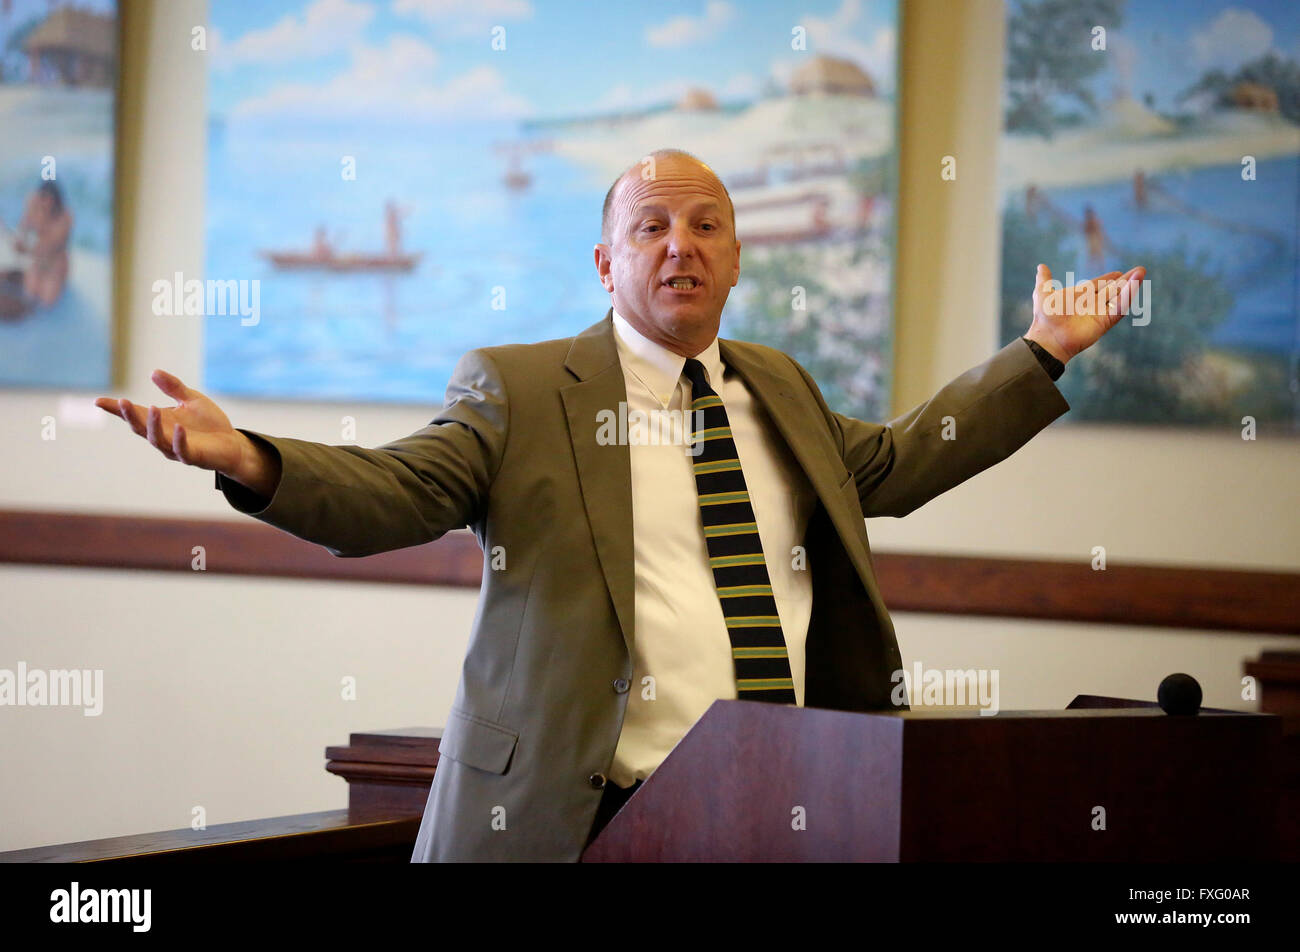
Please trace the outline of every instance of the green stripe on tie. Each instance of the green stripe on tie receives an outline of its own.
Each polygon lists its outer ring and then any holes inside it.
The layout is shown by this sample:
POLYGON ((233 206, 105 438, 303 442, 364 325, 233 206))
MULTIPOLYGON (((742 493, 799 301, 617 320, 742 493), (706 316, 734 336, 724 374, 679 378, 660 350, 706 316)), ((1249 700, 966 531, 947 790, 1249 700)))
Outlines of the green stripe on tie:
POLYGON ((754 616, 731 616, 725 618, 728 629, 735 628, 749 628, 780 627, 779 616, 752 615, 754 616))
POLYGON ((761 659, 788 658, 788 653, 786 647, 774 647, 752 648, 734 647, 732 652, 735 659, 761 659))
POLYGON ((700 506, 711 505, 716 505, 734 502, 749 501, 749 495, 747 491, 737 491, 733 492, 724 492, 699 495, 700 506))
POLYGON ((757 530, 755 521, 745 523, 735 523, 709 527, 705 527, 704 531, 706 538, 716 538, 720 537, 750 534, 756 534, 757 530))
POLYGON ((791 677, 782 679, 737 679, 738 691, 775 690, 793 690, 793 681, 791 677))
POLYGON ((756 553, 714 557, 710 558, 710 568, 740 567, 741 566, 766 565, 762 552, 756 553))
POLYGON ((764 595, 769 596, 773 595, 771 584, 757 584, 753 585, 745 585, 716 587, 720 597, 728 598, 758 596, 764 595))
POLYGON ((699 462, 698 461, 693 464, 694 471, 696 475, 740 470, 741 467, 738 459, 699 462))

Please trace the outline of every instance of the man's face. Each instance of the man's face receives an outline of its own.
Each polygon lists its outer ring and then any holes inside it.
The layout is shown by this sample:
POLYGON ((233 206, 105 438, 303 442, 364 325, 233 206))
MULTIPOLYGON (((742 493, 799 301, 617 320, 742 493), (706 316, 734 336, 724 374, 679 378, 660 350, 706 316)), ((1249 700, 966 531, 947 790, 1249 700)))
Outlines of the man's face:
POLYGON ((725 194, 715 175, 702 164, 677 156, 656 161, 652 180, 644 180, 638 167, 626 175, 616 190, 611 211, 610 243, 595 246, 595 262, 603 286, 610 292, 615 309, 644 336, 681 355, 693 358, 717 336, 722 309, 739 276, 740 244, 734 234, 725 194), (670 278, 693 278, 674 288, 670 278))

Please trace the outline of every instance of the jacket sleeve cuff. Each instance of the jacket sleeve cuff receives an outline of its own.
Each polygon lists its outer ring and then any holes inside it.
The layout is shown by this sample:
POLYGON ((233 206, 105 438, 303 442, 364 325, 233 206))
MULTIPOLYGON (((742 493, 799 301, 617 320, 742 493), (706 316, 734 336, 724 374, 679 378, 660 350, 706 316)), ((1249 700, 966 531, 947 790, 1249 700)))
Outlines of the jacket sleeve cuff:
MULTIPOLYGON (((262 515, 271 507, 275 497, 267 497, 255 492, 242 484, 225 476, 219 472, 214 472, 214 487, 223 493, 228 503, 238 511, 249 515, 258 516, 262 515)), ((273 444, 254 432, 240 428, 239 432, 243 433, 256 443, 267 448, 279 458, 279 451, 273 444)), ((284 483, 282 466, 281 486, 284 483)))
POLYGON ((1053 381, 1058 380, 1064 372, 1065 366, 1061 361, 1053 356, 1044 348, 1036 342, 1022 337, 1041 365, 1053 381))

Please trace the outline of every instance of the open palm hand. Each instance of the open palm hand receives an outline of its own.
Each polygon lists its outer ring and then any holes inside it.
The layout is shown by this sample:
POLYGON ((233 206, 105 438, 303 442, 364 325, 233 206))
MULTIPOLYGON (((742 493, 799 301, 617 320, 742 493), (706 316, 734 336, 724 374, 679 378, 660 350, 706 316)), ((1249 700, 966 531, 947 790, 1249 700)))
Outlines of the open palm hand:
POLYGON ((1065 289, 1053 281, 1050 269, 1044 264, 1039 263, 1033 295, 1033 320, 1027 338, 1036 342, 1064 363, 1097 341, 1127 314, 1133 297, 1145 277, 1145 267, 1137 266, 1124 273, 1113 271, 1065 289))

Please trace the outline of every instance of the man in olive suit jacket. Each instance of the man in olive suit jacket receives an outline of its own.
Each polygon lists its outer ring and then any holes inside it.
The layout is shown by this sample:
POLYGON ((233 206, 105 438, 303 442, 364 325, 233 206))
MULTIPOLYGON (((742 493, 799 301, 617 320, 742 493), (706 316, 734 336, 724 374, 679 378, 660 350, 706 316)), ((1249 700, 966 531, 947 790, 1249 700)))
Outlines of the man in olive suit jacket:
POLYGON ((666 411, 680 406, 689 388, 711 387, 729 415, 757 523, 788 654, 793 695, 804 705, 853 711, 891 708, 892 673, 903 668, 894 630, 873 573, 864 516, 903 516, 1012 453, 1069 408, 1049 374, 1111 326, 1126 306, 1117 296, 1095 322, 1053 319, 1038 306, 1030 333, 947 385, 930 400, 886 425, 864 422, 832 412, 804 368, 774 348, 716 337, 722 306, 740 271, 731 199, 708 167, 681 152, 663 151, 625 173, 610 191, 595 265, 613 305, 602 320, 570 339, 476 349, 459 360, 439 415, 418 432, 379 447, 332 446, 234 429, 207 398, 160 371, 154 380, 181 405, 144 414, 126 400, 103 401, 169 457, 217 471, 217 484, 235 508, 346 557, 426 543, 453 529, 470 526, 486 553, 479 607, 412 860, 578 860, 605 796, 646 776, 714 697, 737 697, 739 689, 694 657, 731 659, 728 630, 701 522, 705 496, 695 497, 690 451, 651 457, 628 439, 610 439, 610 417, 652 395, 666 411), (792 574, 771 539, 799 542, 805 562, 792 574), (644 700, 645 665, 660 673, 660 700, 644 700), (695 385, 677 377, 694 363, 698 357, 695 385))

